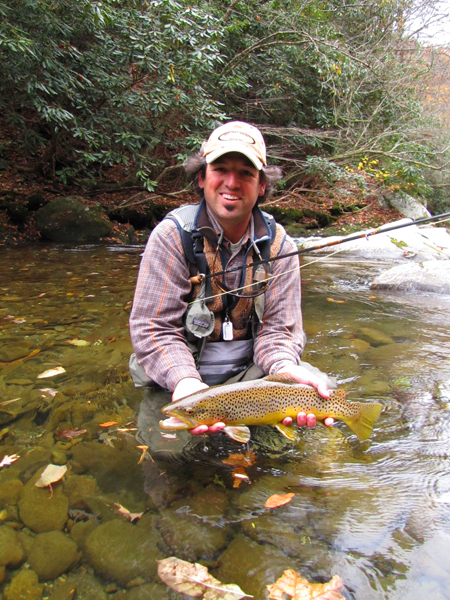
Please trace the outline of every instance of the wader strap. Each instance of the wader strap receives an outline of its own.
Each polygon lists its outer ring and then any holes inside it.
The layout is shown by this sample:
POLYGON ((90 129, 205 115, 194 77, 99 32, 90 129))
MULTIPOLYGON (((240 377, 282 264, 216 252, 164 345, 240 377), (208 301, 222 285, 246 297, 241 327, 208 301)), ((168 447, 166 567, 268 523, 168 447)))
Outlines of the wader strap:
MULTIPOLYGON (((202 233, 195 231, 190 234, 192 241, 195 263, 198 269, 199 269, 199 273, 205 275, 209 274, 209 269, 208 265, 204 251, 204 239, 202 233)), ((206 278, 205 282, 206 286, 205 293, 206 303, 212 302, 212 287, 211 278, 206 278)))

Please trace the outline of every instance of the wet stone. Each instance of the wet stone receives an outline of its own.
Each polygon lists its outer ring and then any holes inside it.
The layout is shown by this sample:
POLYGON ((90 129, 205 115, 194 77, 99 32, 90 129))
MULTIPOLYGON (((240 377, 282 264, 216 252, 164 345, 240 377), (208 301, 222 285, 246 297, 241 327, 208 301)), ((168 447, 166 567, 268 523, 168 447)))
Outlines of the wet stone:
POLYGON ((1 507, 9 505, 16 505, 18 501, 23 488, 23 483, 18 479, 11 479, 0 484, 0 505, 1 507))
POLYGON ((71 600, 74 598, 76 591, 76 587, 73 582, 66 580, 60 580, 55 582, 52 592, 48 600, 71 600))
POLYGON ((18 534, 7 526, 5 525, 0 526, 0 566, 6 566, 10 568, 16 568, 22 564, 25 559, 25 553, 18 534))
POLYGON ((394 340, 388 335, 381 331, 377 329, 366 327, 362 327, 357 330, 357 334, 359 338, 368 342, 372 346, 380 346, 384 345, 393 344, 394 340))
POLYGON ((82 600, 106 600, 110 597, 105 592, 102 585, 94 576, 87 572, 83 571, 75 574, 70 574, 67 579, 67 582, 76 587, 77 594, 76 598, 82 600))
POLYGON ((170 553, 186 561, 194 562, 201 557, 211 559, 225 546, 227 539, 227 528, 217 527, 201 521, 193 515, 188 513, 184 513, 180 510, 166 509, 161 511, 158 523, 158 528, 165 543, 169 549, 170 553))
POLYGON ((52 485, 53 491, 52 498, 49 488, 40 488, 35 486, 35 482, 39 479, 40 475, 44 469, 40 469, 30 480, 24 487, 19 503, 19 515, 22 522, 36 533, 41 533, 56 530, 62 530, 64 527, 68 518, 69 501, 67 497, 63 492, 63 487, 61 481, 52 485))
POLYGON ((85 542, 89 535, 93 532, 97 525, 92 519, 87 521, 81 521, 73 524, 70 530, 70 534, 77 544, 78 548, 83 549, 85 542))
POLYGON ((31 570, 21 570, 12 580, 10 585, 5 588, 3 595, 4 600, 41 600, 43 588, 42 584, 39 584, 37 575, 31 570))
POLYGON ((6 345, 0 348, 0 362, 12 362, 19 359, 23 358, 29 354, 32 348, 32 343, 30 342, 24 341, 20 343, 15 343, 6 345))
POLYGON ((145 529, 140 529, 130 523, 116 519, 98 526, 88 537, 84 546, 86 560, 94 569, 96 573, 108 581, 114 581, 123 587, 137 577, 142 577, 147 581, 153 580, 156 574, 157 560, 164 558, 156 545, 156 536, 151 537, 145 529))
POLYGON ((265 598, 266 584, 277 580, 286 569, 293 569, 300 572, 301 566, 288 557, 280 550, 272 546, 265 546, 251 540, 242 534, 235 537, 218 560, 219 568, 210 570, 212 575, 224 583, 236 583, 247 594, 252 595, 259 600, 265 598))
POLYGON ((165 585, 157 583, 150 583, 129 590, 126 596, 126 600, 183 600, 189 596, 178 593, 172 590, 165 585))
POLYGON ((87 505, 85 498, 97 494, 99 491, 96 480, 92 477, 88 475, 73 475, 64 482, 64 492, 69 498, 69 504, 71 509, 86 509, 87 505))
POLYGON ((28 557, 28 561, 31 567, 36 573, 40 581, 45 581, 57 578, 76 564, 80 558, 81 553, 78 553, 77 544, 73 539, 59 531, 52 531, 37 535, 28 557))

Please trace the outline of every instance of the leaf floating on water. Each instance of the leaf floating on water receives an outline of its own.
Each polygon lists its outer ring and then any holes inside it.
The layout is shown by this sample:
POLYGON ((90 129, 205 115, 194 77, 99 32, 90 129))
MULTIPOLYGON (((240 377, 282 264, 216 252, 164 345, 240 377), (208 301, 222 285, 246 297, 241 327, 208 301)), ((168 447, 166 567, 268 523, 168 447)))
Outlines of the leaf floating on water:
POLYGON ((20 458, 20 456, 16 454, 11 454, 13 455, 5 455, 1 461, 0 464, 0 468, 11 465, 13 463, 20 458))
POLYGON ((322 584, 310 583, 293 570, 286 570, 280 578, 274 584, 266 586, 269 592, 269 600, 285 600, 287 595, 294 600, 345 600, 345 598, 341 593, 344 587, 343 580, 336 574, 329 582, 322 584))
POLYGON ((274 508, 285 505, 290 502, 295 495, 295 493, 288 493, 286 494, 277 494, 270 496, 267 500, 265 504, 265 508, 274 508))
POLYGON ((132 522, 141 518, 144 513, 143 512, 139 513, 132 513, 127 509, 120 504, 116 503, 113 505, 117 508, 114 511, 115 514, 119 514, 120 515, 131 522, 132 522))
POLYGON ((335 303, 345 303, 345 301, 343 300, 336 300, 332 298, 327 298, 327 301, 335 303))
POLYGON ((163 582, 175 591, 195 597, 203 598, 203 600, 239 600, 243 598, 251 598, 254 596, 246 595, 236 584, 223 584, 209 574, 207 568, 197 563, 193 564, 174 557, 170 557, 158 562, 158 575, 163 582))
POLYGON ((256 461, 256 454, 252 451, 250 451, 245 454, 238 453, 231 454, 226 458, 222 460, 222 463, 227 465, 247 467, 253 465, 256 461))
POLYGON ((66 372, 66 371, 63 367, 59 366, 58 367, 44 371, 44 372, 37 376, 38 379, 40 379, 52 377, 66 372))
POLYGON ((35 486, 43 488, 48 486, 58 481, 63 477, 67 470, 67 466, 63 465, 62 466, 51 464, 50 463, 42 473, 39 479, 36 481, 35 486))
POLYGON ((77 339, 68 340, 67 343, 73 345, 73 346, 82 347, 89 346, 90 344, 91 343, 85 340, 81 340, 76 338, 77 339))

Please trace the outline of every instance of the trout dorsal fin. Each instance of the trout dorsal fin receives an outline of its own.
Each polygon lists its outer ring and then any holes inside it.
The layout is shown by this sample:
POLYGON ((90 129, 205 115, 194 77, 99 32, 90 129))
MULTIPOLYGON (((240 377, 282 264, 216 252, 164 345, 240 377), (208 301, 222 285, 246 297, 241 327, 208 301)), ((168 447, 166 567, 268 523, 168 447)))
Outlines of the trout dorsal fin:
POLYGON ((291 375, 282 373, 278 374, 275 374, 267 376, 263 378, 265 381, 272 382, 287 384, 298 384, 299 382, 298 380, 294 379, 291 375))

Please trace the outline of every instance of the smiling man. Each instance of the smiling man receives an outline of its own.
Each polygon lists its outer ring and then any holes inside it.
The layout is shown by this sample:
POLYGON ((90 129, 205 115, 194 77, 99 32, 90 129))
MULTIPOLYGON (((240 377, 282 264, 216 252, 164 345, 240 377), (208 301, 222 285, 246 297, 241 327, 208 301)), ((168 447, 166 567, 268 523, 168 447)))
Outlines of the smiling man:
MULTIPOLYGON (((202 200, 199 205, 188 205, 171 212, 152 232, 141 263, 130 321, 130 333, 135 352, 130 361, 130 368, 135 385, 156 384, 171 391, 173 401, 211 385, 258 378, 267 374, 284 373, 298 381, 316 387, 323 397, 328 397, 331 380, 314 368, 300 360, 306 339, 302 328, 300 271, 298 256, 248 267, 250 263, 296 250, 295 244, 282 227, 258 208, 258 204, 269 196, 281 175, 280 169, 266 164, 266 146, 261 132, 251 124, 233 121, 214 130, 199 152, 187 160, 186 170, 202 200)), ((222 422, 209 427, 201 425, 192 430, 193 434, 214 433, 225 427, 222 422)), ((315 416, 300 413, 297 418, 298 425, 315 426, 315 416)), ((328 418, 325 423, 332 426, 333 419, 328 418)))

